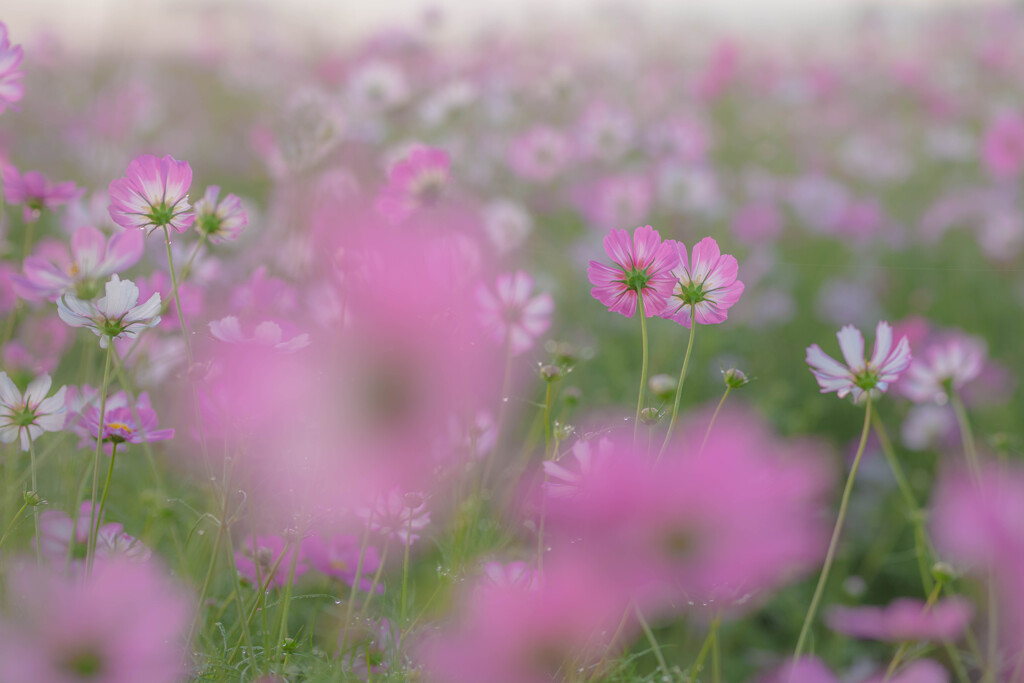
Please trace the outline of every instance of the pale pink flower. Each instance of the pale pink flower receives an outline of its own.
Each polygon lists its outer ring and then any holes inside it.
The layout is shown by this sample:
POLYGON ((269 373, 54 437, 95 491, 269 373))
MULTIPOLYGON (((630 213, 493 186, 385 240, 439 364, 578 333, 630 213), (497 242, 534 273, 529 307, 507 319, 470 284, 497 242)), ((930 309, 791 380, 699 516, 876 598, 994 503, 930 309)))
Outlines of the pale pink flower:
POLYGON ((541 581, 541 575, 525 562, 517 561, 506 563, 495 561, 485 562, 482 568, 483 585, 489 585, 503 588, 508 587, 516 587, 529 590, 537 589, 541 581))
MULTIPOLYGON (((553 497, 572 496, 578 489, 581 482, 596 468, 601 466, 604 460, 612 456, 613 444, 607 437, 597 439, 581 439, 576 442, 569 453, 556 460, 548 460, 543 463, 545 478, 543 487, 547 495, 553 497)), ((675 386, 673 381, 673 392, 675 386)))
MULTIPOLYGON (((84 501, 80 507, 77 517, 73 519, 61 510, 47 510, 41 513, 39 518, 40 540, 40 551, 54 567, 63 567, 70 559, 70 568, 78 575, 84 574, 86 556, 93 506, 90 501, 84 501)), ((119 559, 137 562, 149 561, 152 551, 142 542, 126 533, 120 523, 104 523, 99 519, 96 541, 96 562, 105 562, 119 559)))
POLYGON ((481 284, 476 288, 476 299, 478 307, 478 319, 493 340, 508 345, 511 355, 518 355, 532 348, 536 339, 549 328, 554 304, 550 295, 545 292, 532 296, 533 279, 522 270, 514 273, 498 275, 493 289, 481 284))
POLYGON ((213 185, 207 188, 202 198, 196 202, 194 207, 195 217, 194 228, 202 235, 206 235, 212 244, 218 244, 224 241, 232 241, 238 239, 241 232, 248 224, 248 218, 239 198, 233 194, 229 194, 222 198, 219 197, 220 190, 219 186, 213 185))
POLYGON ((436 205, 441 199, 449 182, 450 164, 450 157, 444 150, 423 145, 415 145, 405 156, 391 167, 388 174, 388 183, 381 191, 376 204, 378 210, 393 222, 403 221, 418 210, 436 205))
POLYGON ((161 159, 149 154, 138 157, 129 163, 125 177, 113 180, 109 186, 110 203, 109 212, 113 221, 124 228, 137 228, 150 231, 166 226, 182 233, 192 226, 195 216, 188 201, 187 193, 192 181, 192 170, 187 162, 179 161, 168 155, 161 159))
POLYGON ((143 304, 138 304, 139 288, 130 280, 121 281, 116 273, 105 285, 106 296, 94 301, 84 301, 70 294, 63 295, 58 301, 58 314, 63 321, 72 327, 86 327, 100 338, 100 347, 106 349, 111 339, 135 338, 144 329, 157 325, 160 321, 161 297, 156 292, 143 304))
POLYGON ((41 571, 35 564, 19 566, 12 575, 8 593, 11 607, 0 625, 0 680, 57 683, 79 683, 85 679, 107 683, 175 683, 185 676, 186 648, 185 635, 190 618, 189 598, 153 563, 111 561, 97 564, 92 575, 83 579, 68 580, 48 571, 41 571))
POLYGON ((56 301, 63 293, 70 293, 81 299, 88 300, 98 296, 103 282, 112 275, 135 265, 142 257, 144 246, 141 234, 136 231, 123 231, 108 238, 95 227, 85 226, 76 230, 72 236, 70 255, 64 244, 58 249, 42 249, 36 254, 25 259, 23 276, 11 277, 18 295, 31 300, 46 299, 56 301))
POLYGON ((45 431, 59 431, 63 428, 65 419, 65 397, 66 387, 62 386, 53 396, 46 398, 52 383, 49 373, 41 375, 29 383, 23 395, 5 372, 0 372, 0 441, 7 443, 19 440, 23 451, 29 450, 31 444, 45 431))
POLYGON ((672 240, 662 242, 660 234, 649 225, 635 228, 632 238, 626 230, 611 230, 603 241, 605 251, 615 264, 616 268, 609 267, 593 260, 589 261, 588 276, 593 287, 590 293, 611 311, 631 318, 636 312, 639 294, 642 298, 645 317, 653 317, 663 312, 675 282, 672 270, 678 265, 677 243, 672 240))
POLYGON ((826 614, 826 621, 831 629, 852 637, 898 643, 905 641, 937 641, 956 640, 961 635, 973 616, 974 608, 966 598, 954 597, 937 602, 928 608, 923 601, 911 599, 898 599, 884 607, 863 606, 859 607, 834 606, 826 614))
POLYGON ((396 488, 376 498, 370 507, 356 509, 357 516, 368 522, 370 528, 387 538, 399 541, 403 546, 411 544, 419 539, 419 534, 430 522, 430 515, 424 495, 416 492, 404 493, 396 488))
POLYGON ((782 216, 774 203, 762 201, 755 201, 741 208, 733 217, 732 226, 733 233, 738 240, 749 245, 758 245, 772 242, 780 236, 784 228, 782 216))
POLYGON ((997 179, 1009 179, 1017 176, 1024 167, 1024 116, 1016 112, 1004 112, 995 117, 984 134, 981 152, 983 164, 990 174, 997 179))
POLYGON ((899 378, 910 364, 912 357, 906 336, 902 337, 894 349, 892 328, 886 321, 880 321, 876 328, 876 340, 874 350, 870 360, 865 360, 863 335, 852 325, 845 326, 836 334, 846 365, 840 363, 829 356, 815 343, 806 349, 806 360, 821 388, 821 393, 837 392, 839 399, 851 394, 858 403, 866 392, 871 392, 871 398, 877 398, 887 390, 889 384, 899 378))
POLYGON ((23 52, 20 45, 11 46, 6 25, 0 21, 0 115, 9 107, 14 108, 14 104, 22 99, 24 92, 24 87, 22 83, 24 72, 19 69, 23 58, 23 52))
POLYGON ((672 271, 673 284, 672 293, 660 315, 690 328, 692 316, 698 324, 719 324, 727 319, 727 310, 738 301, 744 289, 744 284, 737 279, 738 264, 734 256, 721 254, 717 241, 707 236, 692 249, 692 261, 688 259, 685 245, 676 242, 678 253, 677 264, 672 271))
POLYGON ((209 325, 210 333, 220 341, 231 344, 249 344, 268 347, 280 352, 289 353, 295 352, 309 345, 311 339, 307 333, 300 333, 285 339, 281 325, 273 321, 264 321, 255 326, 251 335, 245 334, 242 330, 241 324, 236 316, 227 316, 219 320, 211 321, 209 325))
POLYGON ((802 657, 796 661, 789 661, 772 674, 758 679, 758 683, 840 683, 839 678, 832 673, 825 664, 815 657, 802 657))
POLYGON ((595 104, 588 108, 579 123, 577 133, 578 145, 581 155, 587 158, 613 163, 625 155, 633 145, 635 136, 635 126, 629 112, 602 104, 595 104))
POLYGON ((985 363, 986 345, 982 339, 965 335, 956 334, 926 347, 922 358, 918 357, 910 365, 899 387, 905 395, 915 402, 933 402, 944 404, 948 399, 950 389, 959 391, 969 382, 978 377, 985 363))

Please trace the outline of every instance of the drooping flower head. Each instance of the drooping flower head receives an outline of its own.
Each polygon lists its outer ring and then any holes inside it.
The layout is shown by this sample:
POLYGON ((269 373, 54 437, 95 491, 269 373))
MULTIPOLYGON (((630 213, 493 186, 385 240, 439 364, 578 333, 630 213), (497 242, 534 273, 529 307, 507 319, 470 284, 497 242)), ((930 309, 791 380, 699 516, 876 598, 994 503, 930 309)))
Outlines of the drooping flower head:
POLYGON ((60 245, 59 249, 40 249, 36 254, 25 259, 23 276, 11 277, 15 288, 20 296, 33 300, 44 299, 57 300, 61 294, 70 293, 85 301, 101 294, 101 282, 113 274, 135 265, 143 255, 144 246, 142 235, 137 231, 124 231, 114 235, 108 241, 101 231, 91 226, 85 226, 76 230, 71 239, 71 250, 69 255, 66 246, 60 245))
POLYGON ((845 366, 828 355, 815 343, 806 349, 806 360, 821 388, 821 393, 837 392, 839 399, 851 394, 858 403, 866 392, 871 392, 871 397, 876 398, 886 391, 889 384, 897 379, 908 367, 912 359, 908 340, 905 335, 893 348, 893 329, 886 321, 880 321, 876 328, 876 340, 871 360, 866 360, 864 354, 864 340, 861 332, 852 325, 844 326, 837 334, 841 351, 846 362, 845 366))
POLYGON ((415 145, 405 157, 393 165, 389 171, 387 184, 382 190, 377 202, 377 209, 392 221, 401 222, 419 209, 435 205, 441 199, 449 180, 450 158, 444 150, 423 145, 415 145))
POLYGON ((213 185, 207 188, 202 198, 194 205, 195 217, 194 227, 202 235, 206 235, 211 243, 218 244, 224 241, 232 241, 238 239, 241 232, 248 224, 248 217, 241 204, 241 200, 235 194, 229 194, 221 199, 219 195, 220 190, 219 186, 213 185))
POLYGON ((58 313, 61 319, 72 327, 86 327, 100 338, 100 346, 105 349, 111 339, 133 339, 144 329, 157 325, 160 321, 161 300, 159 293, 154 293, 144 304, 138 304, 139 288, 130 280, 121 280, 115 273, 105 285, 106 296, 96 301, 85 301, 67 293, 58 300, 58 313))
POLYGON ((476 300, 479 308, 478 317, 484 328, 494 340, 503 344, 507 343, 512 354, 517 355, 531 349, 536 338, 548 329, 554 304, 550 295, 545 292, 532 297, 533 279, 522 270, 511 274, 499 274, 493 289, 480 284, 476 290, 476 300))
POLYGON ((20 566, 13 574, 10 587, 11 611, 0 622, 0 681, 45 681, 49 683, 79 683, 86 680, 108 683, 130 683, 143 680, 153 683, 172 683, 183 679, 185 660, 185 634, 190 618, 189 598, 152 562, 114 561, 97 563, 92 575, 82 580, 67 580, 54 572, 42 571, 33 563, 20 566))
POLYGON ((613 312, 632 318, 637 308, 638 295, 642 296, 643 309, 647 318, 658 315, 663 311, 675 283, 672 270, 678 264, 677 243, 672 240, 662 241, 659 233, 650 226, 643 226, 635 229, 632 239, 626 229, 612 230, 603 240, 604 249, 617 267, 612 268, 593 260, 589 262, 588 277, 593 286, 591 294, 613 312))
POLYGON ((727 320, 727 310, 737 302, 744 289, 744 284, 737 279, 738 263, 734 256, 721 254, 717 241, 707 236, 692 249, 692 261, 687 258, 686 247, 681 243, 675 243, 678 250, 678 265, 671 271, 674 281, 671 296, 660 316, 677 321, 686 327, 690 327, 692 317, 700 324, 717 324, 727 320))
POLYGON ((192 226, 195 216, 188 201, 187 193, 192 180, 192 170, 187 162, 179 161, 168 155, 161 159, 147 154, 134 159, 127 167, 126 176, 112 181, 109 186, 110 203, 109 212, 114 222, 125 228, 136 228, 150 231, 166 226, 182 233, 192 226))
POLYGON ((25 73, 19 69, 23 58, 23 52, 20 45, 12 46, 9 39, 6 25, 0 21, 0 115, 4 112, 7 107, 13 107, 14 104, 22 99, 24 92, 24 86, 21 81, 25 73))
POLYGON ((53 396, 46 398, 52 383, 51 377, 47 374, 41 375, 29 383, 24 394, 19 391, 6 372, 0 372, 0 441, 7 443, 19 439, 23 451, 29 450, 31 442, 36 440, 45 431, 60 431, 64 425, 65 399, 66 387, 62 386, 53 396))

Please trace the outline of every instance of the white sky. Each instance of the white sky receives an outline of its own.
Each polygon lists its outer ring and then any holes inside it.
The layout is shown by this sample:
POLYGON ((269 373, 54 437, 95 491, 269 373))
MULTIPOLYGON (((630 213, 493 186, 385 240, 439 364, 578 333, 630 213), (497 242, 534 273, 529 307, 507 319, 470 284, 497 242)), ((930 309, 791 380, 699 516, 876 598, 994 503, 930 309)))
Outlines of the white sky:
MULTIPOLYGON (((165 48, 195 35, 193 22, 197 9, 213 6, 221 8, 224 16, 231 19, 263 13, 272 16, 275 29, 290 24, 342 40, 365 35, 377 27, 388 25, 413 26, 428 8, 439 8, 446 18, 447 34, 457 36, 486 22, 513 29, 549 23, 552 17, 568 20, 575 14, 592 12, 610 4, 607 0, 4 0, 0 9, 0 21, 7 23, 13 42, 28 42, 43 26, 66 39, 71 45, 89 51, 102 48, 122 49, 165 48)), ((978 6, 998 4, 997 0, 623 0, 623 6, 667 17, 692 17, 723 25, 730 30, 762 32, 833 23, 851 15, 856 8, 868 6, 900 11, 957 4, 978 6)))

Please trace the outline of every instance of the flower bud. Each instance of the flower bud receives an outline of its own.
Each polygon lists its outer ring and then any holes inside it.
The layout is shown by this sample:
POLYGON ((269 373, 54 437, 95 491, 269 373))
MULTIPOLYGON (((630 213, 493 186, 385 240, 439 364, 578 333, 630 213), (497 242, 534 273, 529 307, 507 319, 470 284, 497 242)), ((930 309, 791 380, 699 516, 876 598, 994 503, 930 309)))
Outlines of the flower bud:
POLYGON ((547 382, 552 382, 559 378, 563 373, 561 368, 555 365, 548 364, 541 366, 539 371, 542 379, 547 382))
POLYGON ((734 368, 730 368, 722 371, 724 382, 727 388, 734 389, 739 388, 749 383, 750 379, 741 370, 734 368))
POLYGON ((40 505, 46 502, 36 491, 25 491, 23 495, 25 504, 28 506, 33 507, 40 505))
POLYGON ((938 561, 932 567, 931 572, 934 579, 938 582, 947 583, 956 578, 958 574, 951 564, 943 561, 938 561))
POLYGON ((641 410, 640 415, 640 419, 643 424, 649 426, 653 426, 659 423, 662 417, 662 412, 655 408, 648 407, 641 410))

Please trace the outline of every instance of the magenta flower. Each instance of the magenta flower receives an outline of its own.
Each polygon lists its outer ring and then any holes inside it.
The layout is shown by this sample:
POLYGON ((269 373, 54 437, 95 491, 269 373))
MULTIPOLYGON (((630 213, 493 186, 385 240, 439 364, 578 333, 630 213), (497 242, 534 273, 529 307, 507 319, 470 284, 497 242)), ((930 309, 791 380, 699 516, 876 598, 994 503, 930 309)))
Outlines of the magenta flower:
POLYGON ((76 187, 73 181, 53 183, 38 171, 29 171, 21 175, 16 167, 0 162, 5 198, 10 204, 23 204, 23 219, 27 222, 32 222, 38 219, 40 212, 45 209, 52 211, 58 207, 72 201, 82 195, 85 190, 76 187))
POLYGON ((66 387, 62 386, 52 397, 47 397, 52 381, 48 374, 41 375, 29 383, 23 395, 4 371, 0 372, 0 441, 7 443, 19 440, 23 451, 29 450, 31 442, 35 441, 45 431, 59 431, 63 428, 65 420, 65 397, 66 387))
POLYGON ((905 641, 936 641, 955 640, 961 635, 973 616, 973 606, 966 598, 955 597, 938 602, 928 609, 921 600, 899 599, 884 607, 832 607, 825 618, 830 628, 851 637, 897 643, 905 641))
POLYGON ((378 197, 376 205, 380 212, 394 222, 401 222, 420 209, 436 205, 440 200, 449 182, 450 157, 444 150, 423 145, 415 145, 405 156, 391 167, 388 174, 388 181, 378 197))
POLYGON ((132 443, 137 444, 173 439, 175 429, 157 429, 157 416, 150 404, 148 396, 144 391, 134 405, 108 406, 104 414, 102 429, 100 424, 98 407, 94 405, 87 408, 82 412, 82 423, 92 438, 99 438, 105 442, 112 444, 132 443))
POLYGON ((1004 112, 994 119, 984 134, 981 153, 983 164, 990 174, 997 179, 1009 179, 1018 175, 1024 166, 1024 117, 1015 112, 1004 112))
POLYGON ((675 243, 678 250, 678 263, 672 271, 672 276, 675 280, 670 299, 659 315, 677 322, 689 328, 692 317, 700 324, 717 324, 727 320, 727 310, 736 303, 744 290, 744 284, 737 279, 738 263, 734 256, 722 254, 716 241, 710 237, 706 237, 693 248, 691 262, 687 257, 686 247, 681 243, 675 243))
MULTIPOLYGON (((335 534, 328 542, 316 535, 303 539, 301 551, 312 568, 326 575, 340 580, 350 586, 354 583, 357 571, 360 566, 361 542, 358 536, 351 534, 335 534)), ((380 566, 381 559, 376 548, 369 544, 361 556, 361 577, 358 589, 368 592, 372 586, 372 578, 380 566)), ((382 593, 384 589, 382 585, 378 585, 376 591, 382 593)))
POLYGON ((603 240, 605 251, 618 268, 612 268, 593 260, 589 262, 588 277, 593 286, 591 294, 612 311, 631 318, 637 309, 638 293, 642 298, 643 308, 646 318, 658 315, 664 310, 674 285, 672 270, 678 265, 677 243, 672 240, 662 241, 659 233, 650 226, 643 226, 635 229, 632 240, 626 230, 612 230, 603 240))
POLYGON ((194 207, 195 215, 194 227, 202 235, 206 235, 211 243, 218 244, 224 241, 232 241, 238 239, 241 232, 248 224, 248 217, 241 204, 241 200, 234 194, 229 194, 222 199, 219 198, 220 186, 212 185, 207 188, 202 198, 196 202, 194 207))
POLYGON ((121 281, 115 273, 105 285, 106 295, 95 302, 82 300, 70 294, 63 295, 58 301, 58 314, 63 321, 73 327, 86 327, 100 338, 100 347, 106 349, 111 339, 135 338, 142 330, 157 325, 160 321, 161 298, 156 292, 144 304, 138 304, 139 292, 138 287, 130 280, 121 281))
POLYGON ((40 570, 34 563, 18 567, 11 578, 8 593, 12 608, 0 624, 0 680, 57 683, 79 683, 86 680, 107 683, 175 683, 185 676, 186 649, 185 636, 190 617, 189 598, 152 563, 113 561, 97 564, 92 575, 82 580, 68 580, 56 574, 40 570))
POLYGON ((24 72, 19 69, 23 56, 21 45, 12 46, 9 40, 6 25, 0 21, 0 115, 8 107, 14 108, 14 104, 23 98, 24 90, 22 82, 24 72))
MULTIPOLYGON (((41 554, 55 567, 63 567, 70 558, 70 568, 78 575, 83 574, 92 512, 92 502, 84 501, 75 520, 61 510, 47 510, 41 513, 39 518, 41 554)), ((108 562, 119 558, 136 562, 143 562, 150 559, 151 551, 145 544, 125 532, 119 523, 103 523, 99 519, 96 543, 96 561, 108 562)))
POLYGON ((481 284, 476 288, 476 299, 479 309, 478 318, 485 329, 494 340, 503 344, 507 344, 512 355, 518 355, 532 348, 536 338, 548 329, 554 304, 550 295, 545 292, 532 297, 533 279, 522 270, 511 274, 503 274, 498 276, 493 290, 481 284))
POLYGON ((70 254, 62 244, 59 250, 39 250, 47 255, 37 254, 25 259, 23 276, 15 276, 11 278, 19 295, 30 300, 47 299, 55 302, 63 293, 70 293, 83 300, 93 299, 102 292, 102 283, 112 275, 136 264, 143 254, 144 244, 141 234, 136 231, 124 231, 113 236, 108 240, 100 230, 87 226, 77 229, 72 237, 70 254))
POLYGON ((871 360, 864 360, 864 340, 860 331, 852 325, 844 326, 837 334, 841 351, 846 362, 845 366, 823 352, 816 343, 806 349, 806 360, 821 388, 821 393, 837 392, 839 399, 851 393, 857 403, 866 392, 870 392, 872 398, 876 398, 886 391, 889 384, 897 379, 909 366, 912 359, 908 339, 904 335, 893 349, 893 329, 886 321, 880 321, 876 328, 876 341, 871 360))
POLYGON ((195 218, 188 201, 187 193, 192 180, 192 170, 187 162, 176 160, 169 155, 159 159, 151 155, 142 155, 129 163, 125 177, 113 180, 108 187, 110 198, 109 212, 113 221, 124 228, 137 228, 150 231, 166 226, 182 233, 192 226, 195 218))

